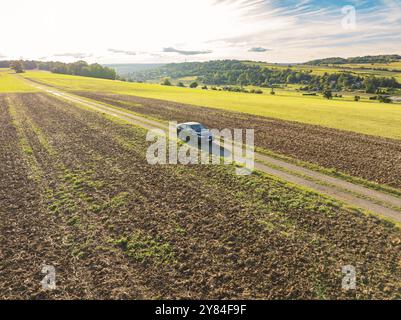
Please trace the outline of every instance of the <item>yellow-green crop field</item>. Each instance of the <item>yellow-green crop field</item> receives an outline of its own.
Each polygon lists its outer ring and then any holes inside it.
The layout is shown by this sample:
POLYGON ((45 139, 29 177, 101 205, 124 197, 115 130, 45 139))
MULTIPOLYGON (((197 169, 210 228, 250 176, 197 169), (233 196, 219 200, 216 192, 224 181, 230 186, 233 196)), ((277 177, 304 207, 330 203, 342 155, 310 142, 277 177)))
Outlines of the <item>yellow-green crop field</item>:
POLYGON ((351 72, 355 75, 365 76, 388 77, 393 77, 400 81, 401 81, 401 63, 391 63, 387 64, 352 64, 336 65, 320 66, 298 65, 293 68, 305 71, 308 70, 312 70, 312 73, 318 75, 323 75, 324 73, 347 72, 351 72), (383 70, 377 70, 379 69, 399 70, 399 72, 394 72, 383 70))
POLYGON ((8 69, 0 69, 0 93, 26 92, 33 92, 37 91, 37 90, 28 84, 12 75, 12 71, 8 69))
POLYGON ((392 62, 390 63, 380 63, 368 64, 370 63, 364 64, 346 64, 342 65, 345 67, 352 68, 376 68, 380 68, 394 70, 399 70, 401 73, 401 62, 392 62))
MULTIPOLYGON (((380 77, 393 77, 401 82, 401 62, 392 62, 394 63, 382 64, 354 64, 332 65, 325 65, 321 66, 317 65, 294 65, 291 67, 293 70, 306 71, 312 71, 312 74, 321 76, 326 73, 330 73, 351 72, 356 75, 366 76, 370 75, 380 77), (399 70, 399 72, 393 72, 382 70, 376 70, 382 68, 392 70, 399 70)), ((289 68, 288 66, 268 63, 260 62, 248 62, 248 64, 257 65, 271 69, 276 69, 280 70, 289 68)))
POLYGON ((391 62, 393 63, 382 64, 378 63, 372 64, 346 64, 342 65, 342 69, 338 69, 347 71, 352 70, 353 73, 364 75, 372 75, 380 77, 393 77, 397 79, 397 81, 401 82, 401 62, 391 62), (397 71, 398 72, 386 71, 385 69, 397 71), (378 70, 382 68, 383 70, 378 70))
POLYGON ((365 100, 358 102, 350 101, 350 99, 341 99, 327 100, 321 97, 304 96, 300 93, 281 91, 274 96, 268 94, 260 95, 184 88, 164 86, 156 84, 133 83, 55 74, 35 71, 37 72, 27 72, 22 76, 67 90, 74 91, 82 90, 133 95, 144 97, 178 102, 253 114, 263 116, 311 124, 391 138, 401 139, 401 104, 382 104, 365 100))

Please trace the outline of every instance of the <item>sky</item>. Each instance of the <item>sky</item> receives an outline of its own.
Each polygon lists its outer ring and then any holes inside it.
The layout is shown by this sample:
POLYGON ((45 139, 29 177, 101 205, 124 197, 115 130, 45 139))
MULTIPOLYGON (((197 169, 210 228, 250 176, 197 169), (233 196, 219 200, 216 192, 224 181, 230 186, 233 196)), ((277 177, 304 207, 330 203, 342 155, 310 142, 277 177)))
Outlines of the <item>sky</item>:
POLYGON ((401 0, 351 0, 347 1, 315 0, 98 0, 2 0, 0 24, 0 60, 21 58, 47 61, 54 60, 68 62, 79 60, 102 63, 157 63, 212 60, 219 59, 241 59, 282 63, 292 63, 333 56, 345 57, 380 54, 401 54, 401 0))

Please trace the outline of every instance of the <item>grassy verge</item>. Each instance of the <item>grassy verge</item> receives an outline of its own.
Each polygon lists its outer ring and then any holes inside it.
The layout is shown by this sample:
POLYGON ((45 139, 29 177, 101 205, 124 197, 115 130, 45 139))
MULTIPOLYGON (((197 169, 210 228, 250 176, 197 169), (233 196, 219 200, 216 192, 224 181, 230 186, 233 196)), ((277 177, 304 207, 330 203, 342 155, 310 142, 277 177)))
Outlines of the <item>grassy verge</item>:
POLYGON ((401 190, 385 185, 366 180, 361 178, 355 177, 339 171, 335 169, 331 169, 325 168, 315 164, 296 159, 273 152, 273 151, 260 148, 256 148, 256 151, 260 153, 274 158, 280 160, 312 170, 334 177, 356 184, 362 185, 368 188, 386 193, 397 197, 401 197, 401 190))

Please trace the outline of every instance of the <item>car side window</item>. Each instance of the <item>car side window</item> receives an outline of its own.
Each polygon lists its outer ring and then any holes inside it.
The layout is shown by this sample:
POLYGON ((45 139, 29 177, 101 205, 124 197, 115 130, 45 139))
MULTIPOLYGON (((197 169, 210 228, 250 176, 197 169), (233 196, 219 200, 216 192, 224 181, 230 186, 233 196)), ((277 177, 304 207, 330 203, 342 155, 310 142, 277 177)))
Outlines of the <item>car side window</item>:
POLYGON ((178 134, 183 133, 185 133, 187 130, 187 126, 185 125, 180 125, 178 128, 178 134))

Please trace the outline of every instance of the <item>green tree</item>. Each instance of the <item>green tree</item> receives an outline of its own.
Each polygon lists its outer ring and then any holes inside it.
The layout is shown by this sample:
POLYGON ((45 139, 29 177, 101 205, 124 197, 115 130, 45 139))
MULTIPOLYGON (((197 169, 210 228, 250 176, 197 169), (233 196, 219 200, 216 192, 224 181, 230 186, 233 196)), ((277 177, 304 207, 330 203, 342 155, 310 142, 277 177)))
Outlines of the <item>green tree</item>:
POLYGON ((364 79, 363 84, 367 93, 376 93, 377 89, 378 89, 378 85, 377 80, 374 76, 371 76, 364 79))
POLYGON ((24 71, 24 69, 22 61, 12 61, 10 65, 10 68, 14 70, 17 73, 23 73, 24 71))
POLYGON ((197 82, 193 82, 190 84, 190 88, 197 88, 198 87, 198 83, 197 82))
POLYGON ((248 84, 248 78, 246 74, 244 73, 242 73, 238 78, 238 84, 242 87, 248 84))

